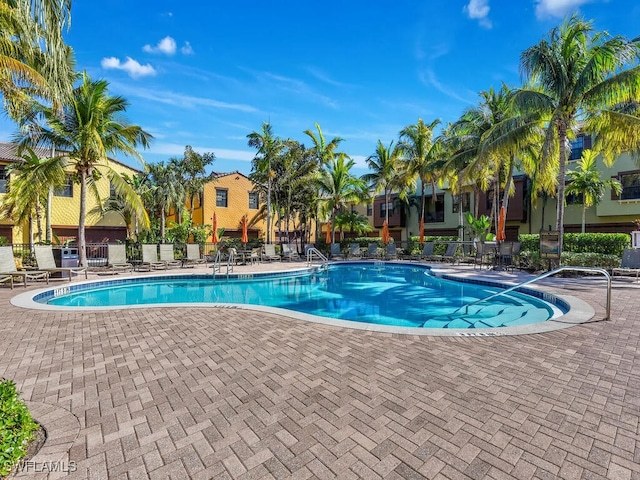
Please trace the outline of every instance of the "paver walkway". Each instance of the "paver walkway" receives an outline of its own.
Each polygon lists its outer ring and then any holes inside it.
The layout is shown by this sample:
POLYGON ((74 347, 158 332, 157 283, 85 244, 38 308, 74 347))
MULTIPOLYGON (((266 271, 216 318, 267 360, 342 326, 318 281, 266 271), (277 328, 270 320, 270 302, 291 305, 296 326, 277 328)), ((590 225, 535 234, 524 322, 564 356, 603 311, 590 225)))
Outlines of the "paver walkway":
MULTIPOLYGON (((640 288, 626 280, 614 282, 612 321, 592 323, 550 333, 510 337, 470 338, 391 335, 313 324, 275 315, 227 309, 195 308, 155 308, 83 313, 33 311, 10 306, 9 297, 23 290, 0 289, 0 376, 13 379, 28 401, 65 408, 78 418, 80 431, 66 458, 78 467, 68 478, 151 479, 267 478, 504 479, 640 479, 640 288)), ((596 320, 603 317, 604 293, 602 281, 548 280, 548 287, 585 299, 596 309, 596 320)))

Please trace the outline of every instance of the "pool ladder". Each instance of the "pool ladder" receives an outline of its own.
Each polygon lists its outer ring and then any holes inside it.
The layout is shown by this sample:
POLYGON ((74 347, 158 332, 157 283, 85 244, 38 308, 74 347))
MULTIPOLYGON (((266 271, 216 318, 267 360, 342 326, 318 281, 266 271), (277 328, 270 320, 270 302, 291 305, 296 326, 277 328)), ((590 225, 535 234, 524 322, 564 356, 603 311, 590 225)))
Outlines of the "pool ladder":
MULTIPOLYGON (((469 307, 492 299, 518 289, 522 287, 533 283, 563 271, 572 271, 596 273, 604 275, 607 280, 606 313, 603 320, 610 320, 611 300, 611 278, 609 274, 605 269, 593 267, 562 266, 531 279, 491 295, 485 298, 480 299, 465 305, 457 309, 456 312, 457 312, 464 308, 464 313, 468 314, 469 307)), ((487 307, 482 307, 479 311, 487 307)))
MULTIPOLYGON (((215 257, 213 267, 213 277, 215 278, 217 272, 222 274, 222 268, 224 264, 224 260, 222 257, 222 253, 219 249, 215 257)), ((230 249, 228 257, 226 263, 226 276, 233 272, 233 270, 236 260, 235 249, 230 249)))
POLYGON ((328 260, 326 256, 324 254, 314 247, 309 247, 311 248, 308 248, 306 253, 307 257, 307 263, 309 266, 312 264, 314 256, 318 257, 320 260, 322 264, 322 266, 326 268, 328 264, 328 260))

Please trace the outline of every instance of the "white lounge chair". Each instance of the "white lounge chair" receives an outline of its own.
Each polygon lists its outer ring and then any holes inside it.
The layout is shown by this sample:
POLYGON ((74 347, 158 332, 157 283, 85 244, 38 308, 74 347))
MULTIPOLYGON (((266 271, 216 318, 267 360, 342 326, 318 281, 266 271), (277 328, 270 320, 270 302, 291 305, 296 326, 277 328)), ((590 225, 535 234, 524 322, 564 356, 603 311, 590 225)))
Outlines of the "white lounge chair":
POLYGON ((6 276, 10 277, 11 288, 13 288, 13 279, 19 277, 26 288, 28 280, 46 280, 47 284, 49 283, 49 272, 45 271, 21 271, 17 269, 13 253, 13 248, 10 246, 2 246, 0 249, 0 281, 3 282, 9 281, 6 276))
POLYGON ((142 260, 138 268, 140 270, 149 271, 153 269, 166 269, 167 267, 166 262, 158 260, 158 252, 157 245, 153 244, 141 244, 142 254, 142 260))
POLYGON ((83 272, 88 279, 87 268, 82 266, 76 267, 58 267, 55 262, 52 247, 49 245, 35 245, 34 250, 37 264, 39 270, 51 273, 61 272, 63 274, 67 274, 70 282, 74 275, 83 272))
POLYGON ((174 244, 160 244, 159 248, 160 252, 160 262, 165 262, 166 268, 176 268, 181 267, 182 263, 180 260, 175 260, 174 249, 174 244))
POLYGON ((107 268, 111 270, 116 273, 119 272, 131 272, 133 269, 133 265, 127 261, 126 254, 126 245, 122 244, 107 244, 108 256, 108 261, 107 268))
POLYGON ((183 267, 192 267, 198 264, 206 264, 206 258, 202 258, 200 252, 200 244, 186 244, 186 255, 183 267))
POLYGON ((299 259, 299 255, 297 251, 295 250, 291 244, 283 244, 281 245, 282 251, 282 259, 285 259, 290 261, 299 259))
POLYGON ((281 259, 280 255, 277 255, 275 251, 275 245, 273 244, 265 244, 264 247, 264 251, 262 255, 262 260, 270 261, 275 260, 281 260, 281 259))

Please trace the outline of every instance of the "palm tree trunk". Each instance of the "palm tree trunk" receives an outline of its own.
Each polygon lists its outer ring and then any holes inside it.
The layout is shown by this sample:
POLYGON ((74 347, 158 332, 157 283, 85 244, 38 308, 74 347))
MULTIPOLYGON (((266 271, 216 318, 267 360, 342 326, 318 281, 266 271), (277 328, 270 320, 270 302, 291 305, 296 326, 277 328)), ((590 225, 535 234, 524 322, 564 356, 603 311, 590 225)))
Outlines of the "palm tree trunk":
POLYGON ((86 183, 87 173, 85 169, 81 169, 80 174, 80 209, 78 227, 78 242, 79 260, 80 266, 87 266, 86 255, 86 240, 85 236, 86 224, 86 194, 87 187, 86 183))
POLYGON ((47 194, 47 202, 45 216, 46 220, 45 221, 45 226, 46 232, 45 236, 46 242, 50 244, 52 241, 53 234, 52 233, 52 213, 53 191, 54 191, 53 186, 49 186, 47 194))
POLYGON ((560 152, 559 159, 558 181, 557 194, 557 207, 556 230, 559 236, 559 251, 561 255, 563 245, 564 203, 565 189, 566 154, 565 146, 567 139, 567 128, 565 124, 561 123, 558 127, 558 136, 560 152))
POLYGON ((42 214, 42 210, 40 202, 39 197, 38 197, 35 208, 36 214, 36 218, 37 232, 38 242, 41 243, 42 241, 42 224, 41 220, 42 214))
POLYGON ((164 243, 165 233, 166 220, 165 217, 165 209, 163 205, 161 208, 161 229, 160 233, 161 235, 161 242, 164 243))
POLYGON ((586 208, 587 210, 586 204, 583 204, 582 215, 582 221, 581 232, 584 233, 585 233, 586 227, 586 208))
POLYGON ((267 226, 266 243, 269 244, 271 243, 271 191, 270 162, 269 164, 267 194, 267 211, 266 220, 267 226))
POLYGON ((503 199, 502 204, 505 210, 505 219, 508 210, 508 206, 510 195, 511 185, 513 181, 513 172, 515 160, 514 156, 510 155, 508 167, 507 172, 507 177, 503 194, 503 199))

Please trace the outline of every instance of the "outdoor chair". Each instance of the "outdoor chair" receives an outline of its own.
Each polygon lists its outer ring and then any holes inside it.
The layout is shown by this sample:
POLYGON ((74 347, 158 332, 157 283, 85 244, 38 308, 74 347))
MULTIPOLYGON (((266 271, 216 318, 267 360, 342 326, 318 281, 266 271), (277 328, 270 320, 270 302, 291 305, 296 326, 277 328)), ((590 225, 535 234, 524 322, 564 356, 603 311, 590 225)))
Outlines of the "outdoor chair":
POLYGON ((423 247, 423 250, 421 254, 416 257, 415 258, 415 259, 428 261, 432 259, 433 255, 434 247, 435 246, 434 242, 426 242, 423 247))
POLYGON ((621 267, 612 269, 612 276, 619 275, 631 275, 636 277, 637 282, 640 278, 640 249, 635 249, 624 249, 622 256, 621 263, 621 267))
POLYGON ((379 258, 378 249, 378 244, 374 242, 375 243, 369 243, 368 245, 367 254, 367 258, 379 258))
POLYGON ((251 251, 249 259, 252 265, 258 263, 260 263, 261 257, 261 250, 260 246, 255 248, 251 249, 251 251))
POLYGON ((512 266, 513 254, 513 242, 505 241, 501 241, 498 246, 498 254, 496 260, 498 268, 503 269, 507 269, 512 266))
POLYGON ((348 257, 351 258, 361 258, 362 256, 360 245, 357 243, 351 243, 349 246, 349 250, 348 257))
POLYGON ((458 258, 457 259, 456 254, 458 247, 458 242, 452 242, 447 244, 446 252, 442 255, 432 255, 433 260, 440 262, 450 262, 454 264, 457 262, 458 258))
POLYGON ((398 259, 398 256, 397 247, 395 243, 390 243, 386 245, 385 259, 388 260, 394 259, 398 259))
POLYGON ((108 244, 107 249, 108 261, 107 268, 115 273, 122 272, 131 272, 133 269, 133 265, 127 261, 126 254, 126 245, 122 244, 108 244))
POLYGON ((200 254, 200 244, 190 243, 186 245, 186 256, 183 263, 183 267, 193 267, 198 264, 206 264, 206 258, 202 258, 200 254))
POLYGON ((487 265, 487 269, 491 263, 492 264, 494 256, 494 247, 487 244, 483 242, 477 242, 474 263, 474 271, 477 267, 481 270, 483 265, 487 265))
POLYGON ((344 259, 344 256, 341 251, 340 244, 338 243, 333 243, 331 244, 330 257, 333 259, 344 259))
POLYGON ((182 263, 180 260, 175 260, 174 249, 174 244, 160 244, 159 248, 160 254, 160 261, 165 262, 166 268, 176 268, 181 267, 182 263))
POLYGON ((20 277, 25 287, 27 286, 27 280, 36 280, 45 279, 49 284, 49 272, 43 271, 21 271, 17 269, 13 253, 13 248, 10 246, 2 246, 0 249, 0 281, 5 282, 10 281, 12 289, 13 287, 13 279, 19 277, 20 277))
POLYGON ((292 261, 290 260, 295 260, 299 259, 299 255, 298 253, 291 244, 283 244, 281 245, 282 251, 282 259, 292 261))
POLYGON ((264 251, 262 254, 262 260, 265 261, 273 261, 277 260, 280 261, 281 259, 280 255, 276 254, 275 249, 275 245, 273 244, 265 244, 264 247, 264 251))
POLYGON ((159 261, 158 256, 158 249, 156 244, 141 244, 142 254, 142 260, 139 266, 138 265, 138 270, 143 271, 149 271, 155 269, 165 269, 168 267, 164 261, 159 261))
POLYGON ((68 276, 69 281, 71 281, 74 274, 78 274, 84 271, 85 279, 88 278, 87 267, 58 267, 56 264, 51 245, 34 245, 34 251, 38 268, 41 271, 49 272, 50 274, 59 272, 68 276))

